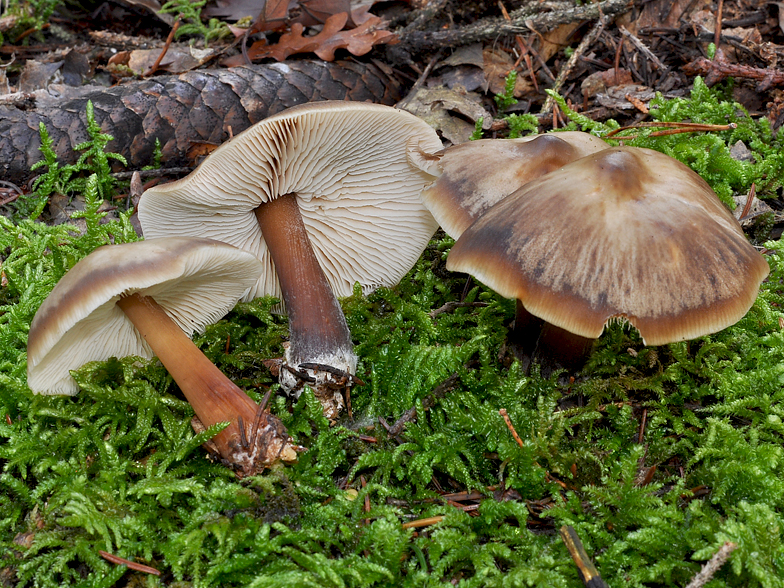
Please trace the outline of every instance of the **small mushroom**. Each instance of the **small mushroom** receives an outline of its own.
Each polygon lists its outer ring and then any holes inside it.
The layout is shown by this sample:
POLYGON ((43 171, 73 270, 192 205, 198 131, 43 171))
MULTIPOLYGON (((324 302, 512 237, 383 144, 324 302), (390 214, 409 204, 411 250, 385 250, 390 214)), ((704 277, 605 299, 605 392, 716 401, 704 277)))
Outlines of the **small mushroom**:
POLYGON ((175 380, 205 428, 228 420, 231 424, 212 439, 223 459, 237 469, 240 475, 249 475, 278 460, 292 461, 296 454, 284 427, 276 417, 266 413, 207 359, 188 337, 226 314, 255 282, 262 268, 255 256, 229 245, 208 239, 188 238, 165 238, 99 248, 77 263, 58 283, 36 313, 31 325, 28 341, 28 385, 37 394, 77 394, 78 386, 69 372, 89 362, 134 355, 150 358, 156 355, 175 380))
POLYGON ((420 197, 447 234, 455 239, 489 208, 528 182, 587 155, 608 148, 607 143, 585 132, 567 131, 507 140, 484 139, 451 146, 436 153, 429 153, 420 145, 410 144, 409 156, 413 164, 437 179, 423 190, 420 197))
MULTIPOLYGON (((760 283, 769 273, 768 263, 747 241, 740 226, 705 181, 679 161, 649 149, 618 147, 591 154, 531 182, 491 208, 459 236, 447 259, 448 269, 469 273, 502 295, 519 300, 518 329, 538 326, 536 317, 574 336, 578 348, 599 337, 608 322, 621 321, 635 326, 647 346, 690 339, 721 330, 742 318, 756 299, 760 283)), ((565 363, 579 363, 578 356, 566 357, 565 363)), ((528 344, 537 338, 529 335, 528 344)))
POLYGON ((291 394, 299 394, 304 379, 311 385, 330 418, 336 416, 343 404, 341 390, 357 369, 350 334, 336 296, 350 296, 357 281, 364 292, 396 284, 419 257, 438 226, 418 196, 430 176, 408 164, 405 144, 414 139, 434 152, 442 147, 437 135, 427 124, 406 112, 375 104, 331 101, 311 103, 295 107, 257 123, 213 152, 195 171, 182 180, 148 189, 140 199, 139 216, 145 236, 181 235, 204 236, 225 241, 255 254, 266 268, 245 299, 266 295, 281 297, 290 319, 290 342, 280 374, 281 386, 291 394), (329 369, 300 369, 301 364, 318 364, 329 369))

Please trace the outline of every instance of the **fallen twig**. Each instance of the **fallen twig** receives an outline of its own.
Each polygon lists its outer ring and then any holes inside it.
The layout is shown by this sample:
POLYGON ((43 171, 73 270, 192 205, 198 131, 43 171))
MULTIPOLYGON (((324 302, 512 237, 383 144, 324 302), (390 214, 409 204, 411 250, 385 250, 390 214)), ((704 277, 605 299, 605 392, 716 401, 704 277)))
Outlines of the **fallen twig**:
POLYGON ((500 408, 499 413, 503 418, 505 422, 513 437, 520 447, 523 447, 523 443, 521 439, 517 433, 505 408, 500 408))
POLYGON ((714 61, 706 58, 699 58, 690 63, 683 66, 682 70, 688 75, 697 75, 704 76, 706 85, 711 86, 729 77, 750 79, 759 81, 757 92, 764 92, 775 86, 784 85, 784 71, 770 68, 761 68, 734 63, 731 63, 724 58, 721 50, 717 49, 714 61))
POLYGON ((535 3, 510 13, 511 21, 500 18, 483 19, 464 27, 446 30, 426 31, 403 31, 400 36, 401 44, 412 47, 417 53, 448 46, 454 47, 480 41, 493 40, 500 36, 522 34, 539 31, 549 31, 563 24, 598 19, 602 14, 611 17, 627 11, 632 3, 628 0, 606 0, 602 2, 590 3, 576 6, 571 3, 565 3, 562 9, 542 13, 539 4, 535 3))
MULTIPOLYGON (((423 409, 427 410, 433 406, 437 400, 444 396, 450 389, 452 389, 459 379, 459 375, 456 371, 435 388, 431 394, 422 400, 423 409)), ((395 437, 399 435, 407 422, 411 421, 417 417, 417 410, 415 406, 406 411, 391 427, 387 427, 388 432, 391 437, 395 437)))
POLYGON ((161 572, 155 568, 134 562, 99 549, 99 555, 103 558, 112 563, 120 565, 124 565, 130 569, 141 572, 153 575, 160 576, 161 572))
POLYGON ((638 50, 642 52, 653 65, 655 69, 666 71, 669 69, 639 38, 629 31, 624 26, 619 25, 619 29, 623 36, 627 38, 638 50))
POLYGON ((748 194, 747 199, 741 214, 738 220, 740 222, 747 219, 751 209, 752 204, 756 194, 756 187, 754 182, 752 182, 748 194))
MULTIPOLYGON (((568 60, 560 70, 553 84, 552 89, 556 93, 560 92, 561 87, 576 65, 579 59, 595 42, 601 34, 609 19, 606 15, 602 15, 580 43, 568 60)), ((542 114, 549 113, 552 109, 555 101, 549 94, 540 112, 542 114)))
POLYGON ((729 558, 731 554, 738 547, 737 543, 725 542, 722 546, 702 568, 699 573, 695 575, 685 588, 700 588, 709 582, 715 574, 729 558))
POLYGON ((414 528, 418 528, 428 526, 443 521, 444 516, 440 515, 438 516, 430 517, 409 522, 402 525, 402 529, 414 528))
POLYGON ((170 47, 174 38, 175 34, 179 27, 181 22, 180 16, 178 16, 171 29, 163 48, 152 66, 144 73, 142 77, 148 77, 154 74, 157 70, 170 47))
POLYGON ((112 177, 121 180, 127 180, 132 178, 133 174, 138 173, 141 178, 161 177, 167 175, 188 174, 195 168, 189 167, 173 167, 171 168, 164 168, 117 172, 111 174, 112 177))
POLYGON ((617 128, 603 136, 605 139, 614 137, 617 140, 631 140, 639 137, 639 135, 623 136, 615 136, 619 133, 626 130, 642 128, 653 128, 674 127, 674 128, 662 131, 656 131, 648 135, 652 137, 694 132, 707 132, 731 130, 738 127, 736 123, 730 123, 726 125, 720 125, 686 122, 649 121, 651 122, 642 122, 631 125, 617 128))
POLYGON ((446 303, 437 309, 429 312, 428 315, 430 318, 434 318, 440 314, 444 313, 451 312, 458 308, 471 307, 486 307, 489 305, 484 302, 474 302, 452 301, 446 303))
POLYGON ((405 110, 408 105, 419 90, 423 85, 433 68, 440 59, 442 54, 443 53, 439 50, 435 56, 431 59, 425 69, 416 81, 406 96, 401 101, 397 103, 396 108, 405 110))

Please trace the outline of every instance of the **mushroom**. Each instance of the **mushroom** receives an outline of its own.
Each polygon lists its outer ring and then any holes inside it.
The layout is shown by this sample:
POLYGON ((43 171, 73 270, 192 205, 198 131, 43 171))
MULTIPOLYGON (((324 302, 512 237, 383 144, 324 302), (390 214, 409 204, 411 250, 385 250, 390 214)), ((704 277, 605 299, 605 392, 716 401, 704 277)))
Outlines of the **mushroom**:
POLYGON ((365 294, 380 286, 394 286, 414 264, 438 226, 418 196, 430 176, 407 163, 406 143, 414 139, 433 152, 442 147, 437 135, 427 124, 406 112, 375 104, 327 101, 296 106, 257 123, 214 151, 194 172, 179 181, 150 188, 142 195, 138 214, 146 237, 180 234, 216 238, 256 254, 266 270, 244 298, 271 295, 282 299, 290 321, 290 340, 280 375, 282 388, 297 396, 305 378, 321 401, 328 418, 336 416, 343 404, 340 388, 350 382, 356 366, 350 334, 336 296, 350 296, 357 281, 365 294), (314 369, 299 369, 304 363, 314 369))
POLYGON ((208 239, 176 237, 100 247, 77 263, 57 284, 36 313, 28 336, 28 385, 37 394, 76 394, 79 386, 68 372, 89 362, 134 355, 150 358, 156 355, 177 383, 205 428, 228 420, 231 424, 212 439, 222 458, 236 468, 240 475, 249 475, 279 459, 290 461, 297 456, 284 427, 276 417, 268 414, 214 366, 188 338, 223 317, 254 283, 263 268, 255 256, 229 245, 208 239))
POLYGON ((627 322, 638 330, 645 345, 660 345, 713 333, 739 321, 753 304, 760 284, 769 272, 767 261, 747 241, 739 225, 705 181, 679 161, 647 148, 617 147, 594 153, 530 182, 489 209, 460 236, 448 256, 448 269, 469 273, 504 296, 518 300, 517 330, 538 326, 536 317, 573 336, 577 355, 565 356, 565 364, 579 362, 580 350, 600 336, 609 321, 627 322))
POLYGON ((608 148, 607 143, 585 132, 567 131, 525 137, 518 139, 484 139, 451 146, 436 153, 429 153, 420 145, 410 144, 409 157, 413 164, 437 179, 421 193, 422 200, 448 235, 456 238, 489 208, 528 182, 589 154, 608 148))

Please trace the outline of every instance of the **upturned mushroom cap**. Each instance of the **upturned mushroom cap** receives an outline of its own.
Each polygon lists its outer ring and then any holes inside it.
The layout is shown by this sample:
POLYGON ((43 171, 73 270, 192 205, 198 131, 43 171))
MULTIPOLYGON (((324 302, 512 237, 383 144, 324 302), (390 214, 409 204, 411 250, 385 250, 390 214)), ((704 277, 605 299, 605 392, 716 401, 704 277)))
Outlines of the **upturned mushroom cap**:
POLYGON ((646 345, 659 345, 716 332, 740 320, 754 302, 761 282, 769 272, 767 261, 748 243, 737 221, 698 175, 676 160, 650 149, 612 148, 590 155, 532 182, 494 206, 461 235, 448 256, 448 269, 469 273, 504 296, 519 299, 528 311, 548 322, 583 337, 597 338, 610 320, 625 320, 638 329, 646 345))
POLYGON ((89 362, 133 355, 151 358, 154 353, 115 302, 122 296, 137 293, 152 297, 189 337, 224 316, 256 281, 262 268, 255 256, 229 245, 208 239, 174 237, 101 247, 80 261, 60 280, 41 306, 32 321, 28 341, 28 385, 37 394, 75 394, 79 387, 68 372, 89 362))
POLYGON ((420 145, 410 145, 409 156, 413 164, 438 179, 425 188, 421 194, 422 200, 448 235, 456 238, 489 208, 528 182, 587 155, 608 148, 604 141, 587 133, 574 131, 567 131, 507 140, 488 139, 473 141, 449 147, 436 153, 429 153, 420 145))
POLYGON ((272 262, 253 211, 263 203, 286 194, 296 193, 305 227, 320 265, 337 297, 352 295, 354 282, 359 282, 364 292, 396 284, 417 260, 438 226, 419 198, 422 187, 430 180, 428 175, 410 165, 406 156, 406 143, 413 138, 434 152, 442 148, 439 138, 425 122, 406 112, 375 104, 328 101, 297 106, 259 122, 214 151, 195 171, 182 180, 148 189, 139 203, 139 216, 146 238, 174 234, 216 238, 256 254, 266 268, 257 284, 246 294, 248 299, 263 295, 282 296, 272 262))

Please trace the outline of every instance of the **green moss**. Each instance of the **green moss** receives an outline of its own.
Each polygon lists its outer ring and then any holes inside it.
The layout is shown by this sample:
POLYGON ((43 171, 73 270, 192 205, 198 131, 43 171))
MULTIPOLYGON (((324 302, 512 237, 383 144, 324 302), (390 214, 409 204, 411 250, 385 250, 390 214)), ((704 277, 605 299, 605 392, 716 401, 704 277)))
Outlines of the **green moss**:
MULTIPOLYGON (((31 317, 56 282, 75 262, 101 244, 135 240, 127 215, 102 224, 96 176, 85 182, 87 230, 0 218, 0 247, 6 284, 0 287, 0 565, 18 586, 113 586, 136 582, 149 586, 256 586, 434 587, 581 586, 577 571, 555 531, 562 523, 574 526, 610 586, 683 586, 725 540, 740 546, 710 586, 780 586, 784 572, 782 537, 784 502, 783 436, 784 332, 781 325, 784 244, 765 242, 772 272, 751 312, 736 325, 707 338, 656 348, 644 348, 636 334, 615 325, 602 338, 584 376, 576 381, 525 373, 500 353, 515 304, 444 269, 450 238, 436 238, 400 286, 364 296, 358 291, 342 302, 360 359, 358 374, 368 385, 352 390, 353 416, 330 428, 314 396, 306 391, 296 403, 277 396, 270 403, 297 441, 308 448, 297 464, 240 482, 224 467, 209 461, 190 425, 191 409, 158 363, 131 357, 90 364, 75 372, 81 394, 67 398, 32 396, 26 385, 26 341, 31 317), (441 497, 444 492, 475 490, 485 496, 477 510, 464 513, 441 497), (160 569, 162 577, 144 576, 105 561, 99 549, 160 569), (379 421, 391 425, 414 406, 418 414, 394 437, 379 421), (403 523, 430 516, 444 517, 432 526, 405 530, 403 523), (499 413, 503 407, 521 440, 518 444, 499 413), (470 304, 435 313, 446 304, 462 300, 470 304)), ((752 120, 720 92, 696 83, 692 99, 657 103, 656 118, 738 122, 736 130, 703 136, 641 137, 638 144, 666 151, 690 163, 726 194, 746 191, 753 180, 764 195, 772 195, 780 180, 780 146, 763 123, 752 120), (754 151, 755 161, 743 164, 727 158, 729 145, 740 138, 754 151)), ((274 381, 261 361, 281 354, 287 322, 270 312, 274 299, 245 302, 195 340, 210 358, 258 400, 274 381)))

